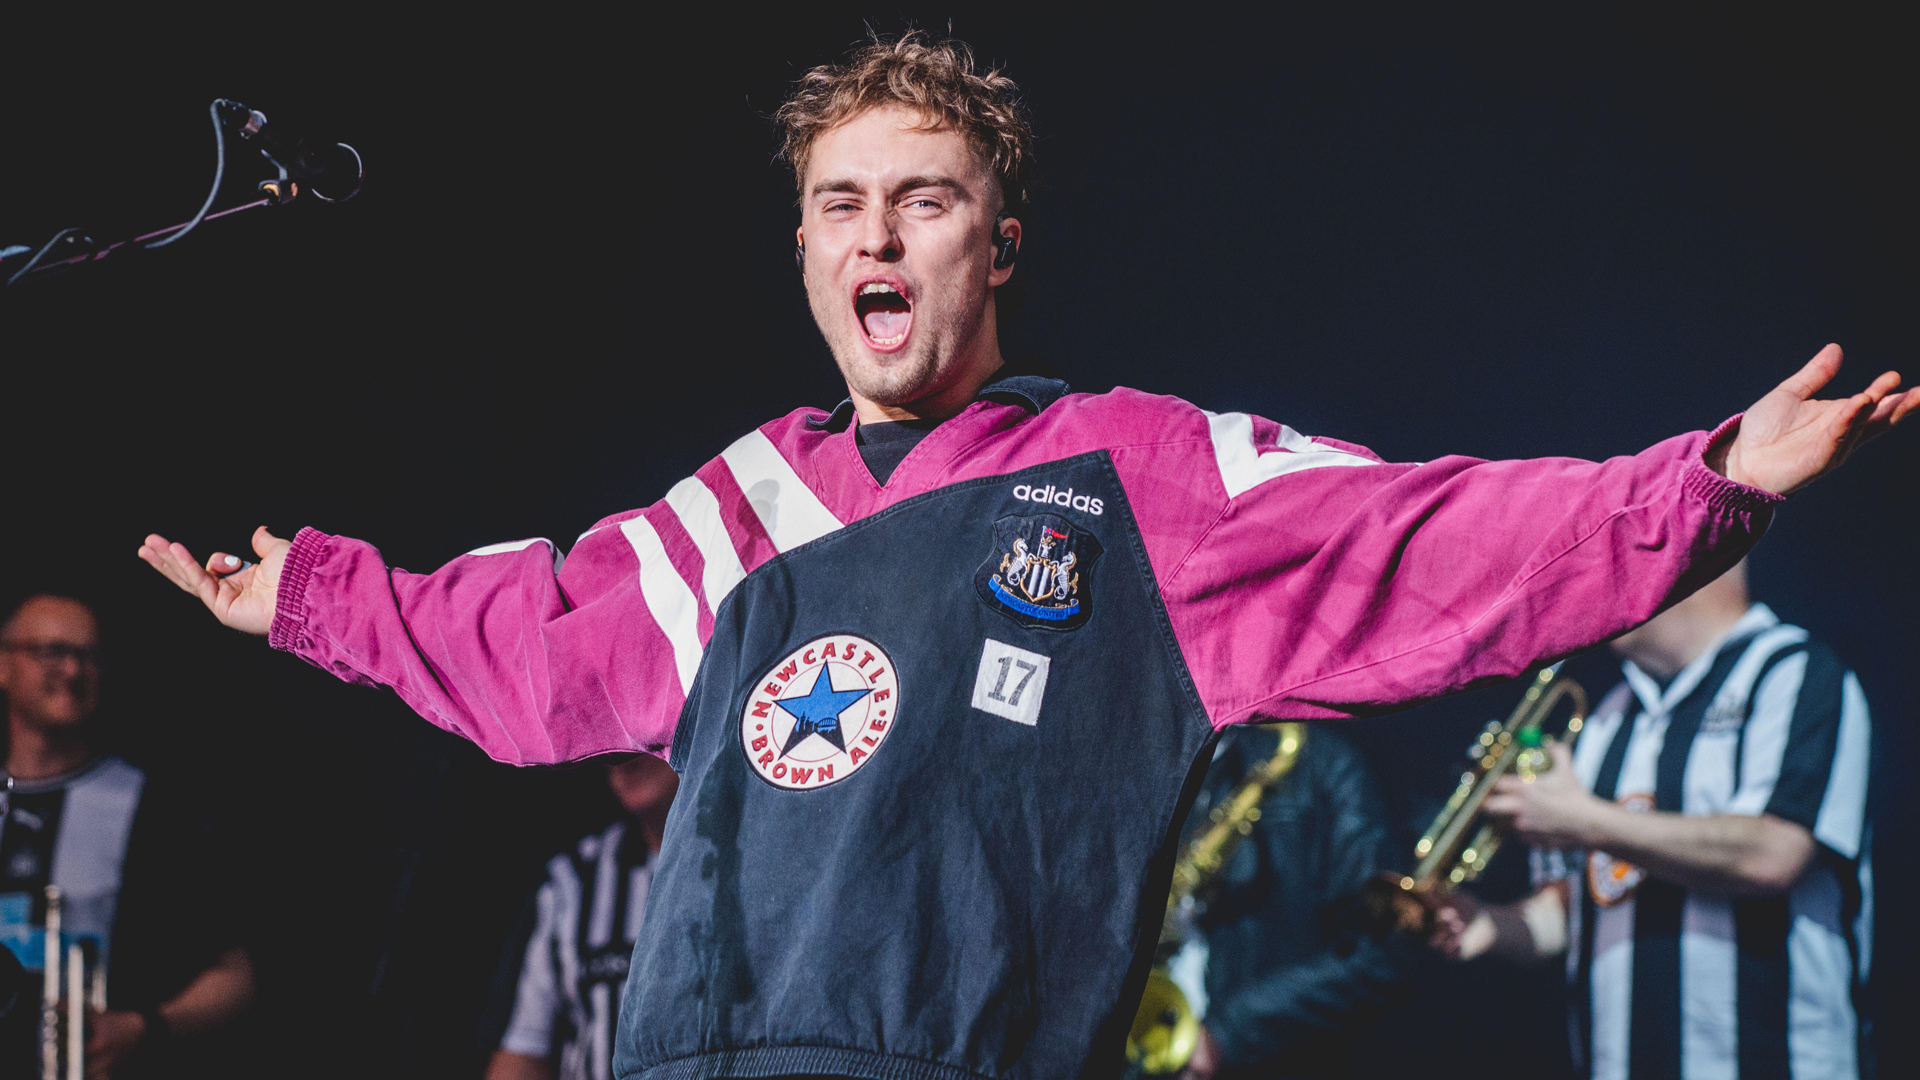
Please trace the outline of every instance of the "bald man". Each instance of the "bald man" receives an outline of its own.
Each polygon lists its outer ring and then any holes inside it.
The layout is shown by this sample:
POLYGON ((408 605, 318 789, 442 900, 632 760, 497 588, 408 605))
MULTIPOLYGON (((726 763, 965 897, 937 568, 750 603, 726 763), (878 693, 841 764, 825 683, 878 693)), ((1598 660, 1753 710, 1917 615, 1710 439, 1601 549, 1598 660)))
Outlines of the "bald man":
MULTIPOLYGON (((109 970, 107 1010, 90 1014, 85 1052, 89 1078, 174 1074, 194 1050, 184 1040, 223 1027, 247 1008, 254 991, 249 953, 230 938, 230 930, 192 916, 207 907, 188 894, 205 881, 189 869, 207 852, 193 823, 152 795, 145 771, 98 750, 94 720, 102 696, 99 624, 88 605, 72 597, 42 594, 19 603, 0 626, 0 687, 8 711, 4 769, 15 781, 10 810, 0 821, 0 939, 29 972, 22 1002, 40 1000, 48 884, 62 889, 63 938, 91 942, 109 970)), ((39 1010, 25 1005, 0 1022, 0 1076, 39 1075, 39 1010)))

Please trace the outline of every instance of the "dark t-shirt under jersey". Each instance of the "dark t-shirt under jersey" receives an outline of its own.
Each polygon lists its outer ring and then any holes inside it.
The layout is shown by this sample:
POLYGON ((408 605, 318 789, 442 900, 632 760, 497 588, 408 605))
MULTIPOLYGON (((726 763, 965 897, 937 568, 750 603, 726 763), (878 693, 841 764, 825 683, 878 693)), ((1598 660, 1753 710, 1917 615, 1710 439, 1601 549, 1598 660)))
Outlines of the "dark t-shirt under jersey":
POLYGON ((856 440, 863 461, 878 483, 884 486, 903 459, 941 421, 930 419, 918 419, 902 421, 873 423, 861 423, 856 429, 856 440))

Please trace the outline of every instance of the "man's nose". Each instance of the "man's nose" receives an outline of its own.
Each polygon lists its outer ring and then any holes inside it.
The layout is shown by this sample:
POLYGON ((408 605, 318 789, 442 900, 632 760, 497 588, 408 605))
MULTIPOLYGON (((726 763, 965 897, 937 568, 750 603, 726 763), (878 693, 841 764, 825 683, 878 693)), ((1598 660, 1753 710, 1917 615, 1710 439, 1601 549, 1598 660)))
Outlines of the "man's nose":
POLYGON ((858 239, 860 256, 882 262, 896 262, 902 255, 902 247, 894 216, 890 210, 878 210, 865 215, 858 239))

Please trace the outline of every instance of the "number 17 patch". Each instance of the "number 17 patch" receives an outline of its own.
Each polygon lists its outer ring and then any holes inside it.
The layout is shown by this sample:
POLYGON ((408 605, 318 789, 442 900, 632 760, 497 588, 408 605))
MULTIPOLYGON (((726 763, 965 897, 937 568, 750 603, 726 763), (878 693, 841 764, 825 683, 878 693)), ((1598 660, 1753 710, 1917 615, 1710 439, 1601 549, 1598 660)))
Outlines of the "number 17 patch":
POLYGON ((972 696, 972 707, 1027 726, 1037 726, 1050 664, 1049 657, 989 638, 984 643, 982 657, 972 696))

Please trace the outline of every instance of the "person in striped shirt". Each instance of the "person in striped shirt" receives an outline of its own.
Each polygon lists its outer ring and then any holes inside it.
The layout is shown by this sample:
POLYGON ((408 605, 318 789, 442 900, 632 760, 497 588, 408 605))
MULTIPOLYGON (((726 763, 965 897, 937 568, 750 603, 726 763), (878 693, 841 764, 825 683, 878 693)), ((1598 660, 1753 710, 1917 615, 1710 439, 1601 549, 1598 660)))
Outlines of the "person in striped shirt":
POLYGON ((626 815, 549 860, 547 878, 534 897, 534 918, 528 934, 515 942, 512 976, 499 985, 513 996, 505 1027, 485 1074, 487 1080, 611 1080, 615 1028, 632 950, 640 931, 644 908, 669 809, 678 786, 678 776, 658 758, 642 755, 618 761, 607 768, 608 783, 626 815))
POLYGON ((1487 809, 1533 844, 1537 893, 1511 906, 1482 906, 1458 892, 1437 908, 1435 946, 1460 959, 1492 954, 1527 963, 1565 953, 1570 989, 1570 1033, 1576 1067, 1598 1080, 1654 1077, 1845 1080, 1870 1073, 1857 1001, 1867 970, 1871 924, 1868 789, 1870 717, 1860 683, 1833 651, 1748 598, 1744 563, 1644 626, 1614 640, 1626 676, 1596 707, 1575 748, 1553 747, 1556 766, 1531 783, 1503 778, 1487 809))

